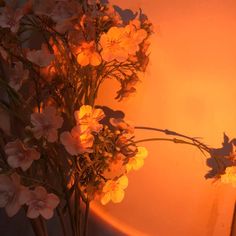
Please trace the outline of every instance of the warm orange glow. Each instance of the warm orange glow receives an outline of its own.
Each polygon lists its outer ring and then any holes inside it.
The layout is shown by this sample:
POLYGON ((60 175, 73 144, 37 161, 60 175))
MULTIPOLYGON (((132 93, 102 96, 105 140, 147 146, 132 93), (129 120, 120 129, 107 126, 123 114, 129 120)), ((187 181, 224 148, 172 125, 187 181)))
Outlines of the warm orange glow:
MULTIPOLYGON (((204 142, 218 148, 221 144, 224 131, 231 137, 236 137, 235 122, 236 118, 235 105, 236 96, 235 92, 236 82, 236 26, 236 3, 232 1, 219 1, 209 0, 191 1, 183 0, 179 1, 153 0, 146 1, 142 0, 133 1, 116 0, 112 1, 124 7, 137 9, 141 7, 153 23, 156 33, 153 37, 150 50, 151 54, 151 64, 142 83, 138 88, 138 92, 134 97, 123 103, 114 102, 113 98, 117 87, 115 83, 113 88, 110 80, 105 84, 100 94, 102 98, 97 103, 117 109, 124 110, 127 114, 127 119, 132 121, 137 125, 142 125, 167 128, 194 136, 202 136, 204 142)), ((204 180, 204 175, 208 169, 205 165, 205 158, 198 150, 191 147, 164 143, 150 143, 145 145, 150 153, 141 171, 131 173, 129 179, 129 187, 122 203, 114 205, 110 203, 105 207, 95 206, 99 214, 112 224, 117 226, 130 235, 158 235, 162 236, 179 235, 203 236, 208 235, 220 236, 229 235, 230 226, 235 196, 235 190, 229 186, 204 180), (137 230, 141 233, 133 233, 132 229, 137 230)), ((148 137, 150 133, 142 132, 137 132, 139 138, 148 137)))

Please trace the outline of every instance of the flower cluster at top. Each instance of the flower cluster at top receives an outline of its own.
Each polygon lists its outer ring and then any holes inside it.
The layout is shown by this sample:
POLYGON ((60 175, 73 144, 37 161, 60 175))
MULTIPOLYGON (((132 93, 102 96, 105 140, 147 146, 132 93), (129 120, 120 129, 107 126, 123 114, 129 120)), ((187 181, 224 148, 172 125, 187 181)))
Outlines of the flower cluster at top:
POLYGON ((95 199, 100 200, 102 204, 106 204, 110 201, 117 203, 122 201, 128 182, 127 174, 132 170, 137 170, 143 166, 147 151, 144 147, 137 147, 134 138, 134 128, 124 121, 124 116, 117 117, 114 112, 107 112, 107 108, 96 105, 96 99, 99 94, 101 84, 107 80, 113 79, 119 82, 120 87, 117 93, 116 99, 121 100, 136 91, 135 85, 142 78, 148 63, 148 54, 149 38, 152 32, 152 25, 141 11, 125 16, 120 8, 112 6, 102 1, 50 0, 26 1, 22 6, 16 1, 12 4, 1 2, 0 13, 0 192, 0 207, 5 207, 6 211, 9 216, 15 215, 23 205, 27 205, 27 217, 34 219, 40 215, 47 219, 52 218, 53 210, 59 206, 70 208, 71 201, 88 202, 95 199))

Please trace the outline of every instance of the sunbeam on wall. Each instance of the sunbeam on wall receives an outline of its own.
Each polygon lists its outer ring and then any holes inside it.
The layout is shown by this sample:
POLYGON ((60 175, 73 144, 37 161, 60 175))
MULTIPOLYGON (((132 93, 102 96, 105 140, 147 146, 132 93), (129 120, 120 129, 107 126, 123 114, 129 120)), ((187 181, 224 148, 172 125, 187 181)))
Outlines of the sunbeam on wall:
MULTIPOLYGON (((137 95, 125 102, 118 103, 113 101, 115 90, 111 85, 110 81, 106 83, 101 91, 99 104, 111 106, 115 109, 121 109, 125 111, 128 120, 132 120, 135 125, 142 125, 162 128, 166 128, 197 137, 202 137, 201 141, 213 147, 221 146, 224 131, 232 138, 236 136, 235 124, 236 116, 235 108, 236 64, 236 14, 236 1, 202 0, 194 1, 182 0, 178 1, 170 0, 125 1, 117 0, 112 3, 136 10, 141 7, 153 23, 155 32, 150 49, 151 57, 150 65, 144 81, 139 85, 137 95)), ((109 222, 116 225, 128 235, 189 236, 229 236, 232 215, 235 198, 235 191, 230 187, 204 180, 204 175, 208 169, 205 164, 205 157, 197 149, 170 143, 148 143, 149 155, 142 170, 131 174, 129 184, 125 199, 121 204, 116 205, 109 203, 105 209, 95 204, 94 209, 109 222)), ((138 137, 146 137, 151 134, 144 132, 138 132, 138 137)))

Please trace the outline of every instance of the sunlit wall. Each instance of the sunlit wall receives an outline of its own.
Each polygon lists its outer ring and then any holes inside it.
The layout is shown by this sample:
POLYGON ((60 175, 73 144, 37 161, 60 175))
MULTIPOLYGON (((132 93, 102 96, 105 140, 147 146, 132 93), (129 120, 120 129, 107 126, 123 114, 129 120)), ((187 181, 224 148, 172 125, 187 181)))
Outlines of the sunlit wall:
MULTIPOLYGON (((236 94, 236 1, 232 0, 137 0, 130 1, 124 0, 114 0, 113 2, 127 8, 137 9, 141 7, 153 23, 156 32, 152 39, 150 65, 145 78, 138 88, 138 93, 127 101, 119 103, 114 101, 116 85, 109 81, 104 85, 100 95, 99 104, 108 106, 125 111, 127 119, 138 125, 166 128, 197 137, 202 137, 202 141, 214 147, 221 146, 224 131, 231 137, 236 137, 236 112, 235 108, 236 94)), ((232 188, 205 180, 204 175, 208 169, 205 165, 205 158, 198 150, 191 147, 169 143, 145 143, 149 151, 149 155, 142 170, 130 174, 129 183, 125 199, 122 203, 116 205, 109 203, 105 208, 98 205, 94 207, 109 222, 116 225, 128 235, 179 236, 229 236, 230 227, 235 196, 235 192, 232 188)), ((138 137, 158 136, 147 132, 137 132, 138 137)))

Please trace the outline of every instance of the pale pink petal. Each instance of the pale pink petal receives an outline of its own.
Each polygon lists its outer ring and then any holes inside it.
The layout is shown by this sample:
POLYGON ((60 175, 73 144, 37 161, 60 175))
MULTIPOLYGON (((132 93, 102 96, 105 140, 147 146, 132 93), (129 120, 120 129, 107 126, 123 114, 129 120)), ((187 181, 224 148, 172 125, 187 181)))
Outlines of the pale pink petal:
POLYGON ((48 194, 47 197, 47 205, 54 209, 55 208, 57 207, 60 201, 58 197, 54 194, 50 193, 52 194, 48 194))
POLYGON ((48 220, 49 219, 53 217, 53 210, 50 208, 46 207, 41 209, 40 208, 39 212, 44 218, 48 220))
POLYGON ((40 153, 34 149, 30 149, 29 152, 29 154, 28 154, 31 159, 34 160, 38 160, 40 157, 40 153))
POLYGON ((13 173, 13 175, 12 173, 10 177, 12 181, 16 187, 20 186, 20 177, 17 173, 13 173))
POLYGON ((35 126, 41 126, 44 122, 43 115, 40 113, 35 113, 31 114, 31 123, 35 126))
POLYGON ((21 164, 19 160, 17 155, 12 155, 8 157, 7 160, 8 163, 10 167, 15 168, 17 168, 21 166, 21 164))
POLYGON ((58 116, 57 115, 55 121, 54 126, 57 130, 58 129, 62 127, 64 121, 62 117, 58 116))
POLYGON ((8 191, 12 190, 13 187, 11 179, 7 176, 5 175, 0 175, 0 192, 8 191))
POLYGON ((56 108, 53 106, 47 106, 49 107, 45 107, 44 110, 45 111, 43 111, 47 118, 50 118, 56 116, 57 112, 56 108))
POLYGON ((65 147, 66 151, 72 155, 76 155, 78 154, 78 150, 77 150, 75 141, 70 133, 71 132, 63 132, 60 137, 61 144, 62 143, 65 147))
POLYGON ((47 192, 45 188, 41 186, 37 186, 34 191, 35 195, 36 193, 37 198, 43 200, 44 198, 45 200, 47 196, 47 192))
POLYGON ((33 198, 32 191, 31 191, 27 188, 25 188, 20 191, 18 200, 21 205, 23 205, 27 203, 33 198))
POLYGON ((11 217, 17 214, 20 209, 21 206, 18 200, 18 197, 17 199, 15 195, 12 200, 6 205, 5 209, 8 216, 11 217))
POLYGON ((58 139, 58 131, 55 129, 50 129, 50 131, 48 133, 47 138, 48 142, 51 142, 52 143, 57 141, 58 139))
POLYGON ((31 206, 29 206, 28 209, 27 213, 27 217, 33 219, 37 218, 40 214, 38 210, 31 206))
POLYGON ((39 127, 35 127, 31 129, 35 138, 38 139, 39 139, 43 136, 44 132, 43 134, 43 129, 39 127))
POLYGON ((23 171, 27 171, 25 170, 29 169, 33 162, 34 161, 29 159, 26 161, 25 159, 25 161, 20 163, 20 166, 23 171))

